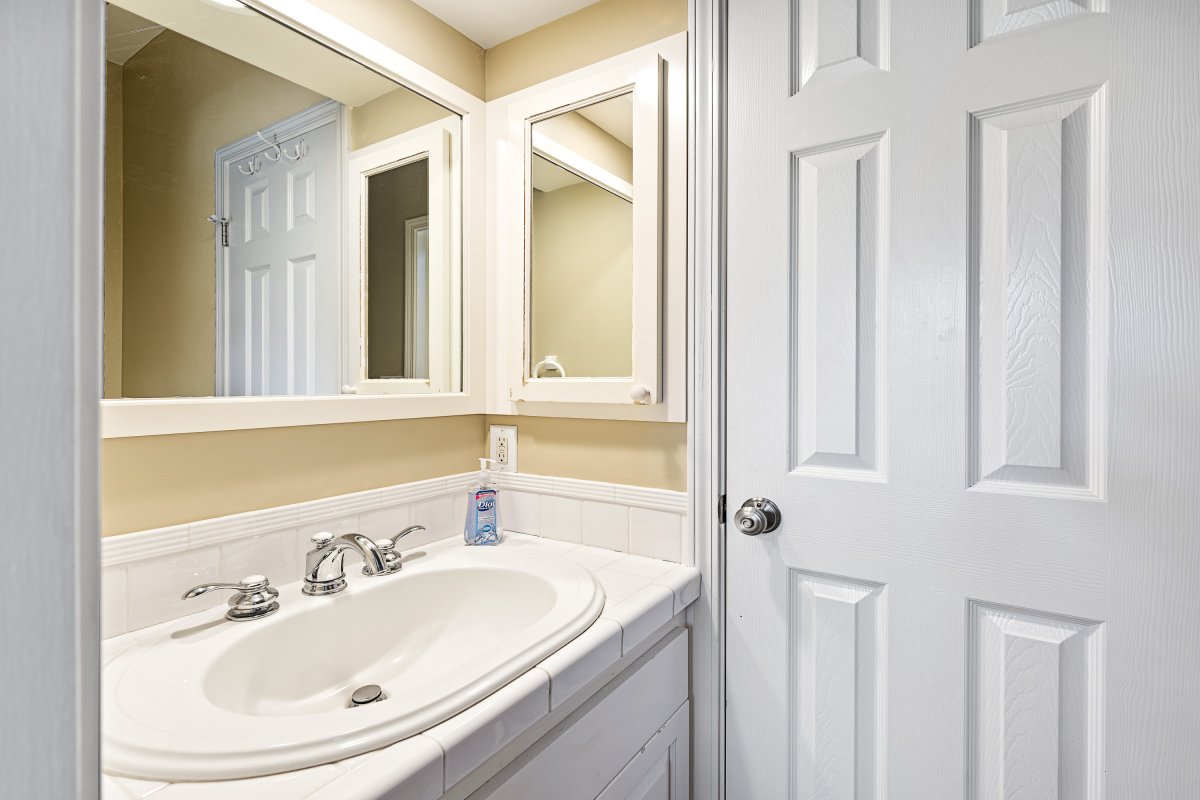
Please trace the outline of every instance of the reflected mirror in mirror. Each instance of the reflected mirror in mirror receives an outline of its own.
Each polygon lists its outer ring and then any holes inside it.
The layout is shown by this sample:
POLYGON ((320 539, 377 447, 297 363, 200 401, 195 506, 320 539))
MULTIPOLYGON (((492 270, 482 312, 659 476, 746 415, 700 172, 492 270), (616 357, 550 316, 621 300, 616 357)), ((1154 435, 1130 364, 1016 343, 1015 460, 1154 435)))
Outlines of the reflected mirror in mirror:
POLYGON ((529 296, 529 377, 534 378, 627 378, 632 375, 633 281, 633 92, 626 92, 531 124, 531 164, 529 296))
POLYGON ((429 255, 429 161, 426 157, 367 176, 367 377, 375 380, 429 378, 429 349, 427 336, 429 297, 428 263, 429 255))
MULTIPOLYGON (((362 229, 367 253, 347 247, 353 223, 345 207, 348 163, 355 154, 432 128, 444 133, 450 158, 457 158, 462 120, 453 112, 248 8, 203 0, 117 0, 108 5, 105 152, 104 398, 128 398, 336 394, 368 377, 428 377, 429 350, 460 335, 451 329, 432 330, 428 308, 429 274, 437 272, 440 286, 458 286, 444 274, 458 266, 459 242, 436 248, 439 263, 432 263, 426 235, 432 214, 460 213, 448 203, 440 213, 428 207, 430 159, 417 157, 369 178, 371 216, 362 229), (364 342, 347 331, 352 304, 369 320, 364 342), (365 262, 370 277, 357 283, 346 277, 362 270, 365 262)), ((444 312, 436 318, 445 327, 459 318, 444 312)), ((457 375, 445 381, 445 390, 456 391, 457 375)), ((458 230, 441 218, 439 230, 458 230)))

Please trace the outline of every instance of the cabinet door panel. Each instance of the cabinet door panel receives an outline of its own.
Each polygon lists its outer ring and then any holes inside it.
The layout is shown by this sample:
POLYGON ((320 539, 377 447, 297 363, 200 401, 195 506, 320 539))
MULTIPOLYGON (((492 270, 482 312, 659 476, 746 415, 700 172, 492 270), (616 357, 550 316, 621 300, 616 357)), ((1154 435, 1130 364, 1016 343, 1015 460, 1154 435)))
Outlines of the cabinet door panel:
POLYGON ((599 796, 596 800, 685 800, 689 795, 689 733, 688 729, 689 705, 685 703, 651 739, 599 796))

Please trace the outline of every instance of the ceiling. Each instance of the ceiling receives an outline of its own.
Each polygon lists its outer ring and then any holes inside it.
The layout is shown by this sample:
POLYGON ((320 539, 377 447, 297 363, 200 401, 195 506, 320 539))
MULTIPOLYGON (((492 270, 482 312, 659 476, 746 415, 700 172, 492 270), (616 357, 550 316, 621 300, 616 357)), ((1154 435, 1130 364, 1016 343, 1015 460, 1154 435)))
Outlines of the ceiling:
POLYGON ((592 4, 598 0, 522 0, 518 2, 504 2, 496 0, 413 0, 417 4, 462 33, 479 45, 486 49, 592 4))

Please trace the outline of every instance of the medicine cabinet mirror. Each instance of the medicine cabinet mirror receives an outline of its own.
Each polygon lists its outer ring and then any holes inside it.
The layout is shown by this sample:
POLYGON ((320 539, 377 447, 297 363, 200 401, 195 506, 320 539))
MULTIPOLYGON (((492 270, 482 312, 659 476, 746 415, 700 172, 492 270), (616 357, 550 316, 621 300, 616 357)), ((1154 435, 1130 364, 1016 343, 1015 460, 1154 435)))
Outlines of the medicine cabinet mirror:
POLYGON ((672 38, 555 79, 505 100, 495 114, 508 128, 493 152, 509 159, 497 164, 498 207, 516 208, 519 216, 506 218, 497 226, 499 281, 521 288, 508 295, 507 402, 509 413, 567 413, 647 419, 681 419, 683 413, 685 325, 686 133, 685 40, 672 38), (521 232, 519 237, 504 234, 510 228, 521 232))
POLYGON ((459 114, 243 5, 202 0, 115 0, 107 6, 104 397, 119 403, 122 398, 227 398, 460 392, 462 384, 462 120, 459 114))

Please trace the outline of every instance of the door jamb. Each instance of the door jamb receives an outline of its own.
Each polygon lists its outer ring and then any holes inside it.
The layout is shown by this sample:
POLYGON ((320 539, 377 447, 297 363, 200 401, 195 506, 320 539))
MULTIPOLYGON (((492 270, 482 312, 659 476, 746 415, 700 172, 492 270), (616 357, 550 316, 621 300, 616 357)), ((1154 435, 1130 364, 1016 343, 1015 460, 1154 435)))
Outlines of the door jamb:
POLYGON ((693 630, 692 685, 692 795, 697 800, 723 800, 725 793, 725 528, 718 511, 725 489, 725 338, 725 235, 723 203, 725 160, 725 41, 727 0, 690 0, 689 7, 689 175, 689 391, 688 395, 689 513, 695 546, 695 565, 700 569, 703 591, 688 613, 693 630))

